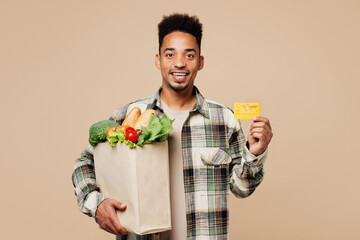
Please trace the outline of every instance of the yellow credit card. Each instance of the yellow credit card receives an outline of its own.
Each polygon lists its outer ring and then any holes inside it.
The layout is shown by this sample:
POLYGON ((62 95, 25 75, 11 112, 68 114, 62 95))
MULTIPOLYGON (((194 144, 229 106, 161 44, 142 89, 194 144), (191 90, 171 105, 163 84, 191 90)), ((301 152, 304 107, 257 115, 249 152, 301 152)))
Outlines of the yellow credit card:
POLYGON ((252 119, 253 116, 259 116, 259 103, 235 103, 234 106, 234 118, 237 119, 252 119))

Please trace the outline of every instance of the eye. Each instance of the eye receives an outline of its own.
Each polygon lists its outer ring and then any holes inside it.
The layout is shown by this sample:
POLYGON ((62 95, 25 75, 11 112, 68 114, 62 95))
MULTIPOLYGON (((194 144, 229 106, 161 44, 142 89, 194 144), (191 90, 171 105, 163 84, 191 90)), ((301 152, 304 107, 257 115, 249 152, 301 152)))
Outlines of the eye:
POLYGON ((170 58, 174 56, 172 53, 166 53, 165 55, 166 57, 170 57, 170 58))
POLYGON ((186 54, 187 58, 195 58, 194 54, 187 54, 187 56, 186 54))

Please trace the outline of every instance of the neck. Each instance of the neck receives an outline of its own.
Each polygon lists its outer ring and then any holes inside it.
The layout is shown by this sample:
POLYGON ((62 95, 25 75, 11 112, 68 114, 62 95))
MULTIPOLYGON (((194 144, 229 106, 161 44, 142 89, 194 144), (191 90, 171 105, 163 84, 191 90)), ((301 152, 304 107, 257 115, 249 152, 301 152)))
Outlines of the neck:
POLYGON ((193 94, 193 86, 190 87, 190 86, 186 89, 182 91, 176 91, 170 88, 164 87, 164 84, 162 90, 160 93, 161 100, 164 101, 167 106, 172 109, 178 111, 190 110, 194 107, 196 100, 196 96, 194 92, 193 94))

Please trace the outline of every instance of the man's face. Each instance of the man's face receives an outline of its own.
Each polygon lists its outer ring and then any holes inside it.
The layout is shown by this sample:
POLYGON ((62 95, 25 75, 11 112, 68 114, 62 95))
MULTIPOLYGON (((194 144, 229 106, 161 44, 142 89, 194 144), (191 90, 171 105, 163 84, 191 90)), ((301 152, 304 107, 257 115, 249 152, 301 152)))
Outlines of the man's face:
POLYGON ((188 89, 192 89, 197 72, 203 67, 204 59, 200 54, 198 45, 195 37, 191 34, 180 32, 172 32, 164 37, 162 45, 159 54, 156 55, 155 65, 161 71, 163 88, 168 87, 176 91, 182 91, 188 89))

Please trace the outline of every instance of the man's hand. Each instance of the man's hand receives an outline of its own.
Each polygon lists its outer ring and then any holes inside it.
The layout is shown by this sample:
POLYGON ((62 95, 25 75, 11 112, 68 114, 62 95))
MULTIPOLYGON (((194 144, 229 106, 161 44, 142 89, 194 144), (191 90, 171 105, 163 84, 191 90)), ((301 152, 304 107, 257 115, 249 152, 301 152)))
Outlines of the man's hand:
POLYGON ((123 226, 121 225, 116 213, 116 210, 124 211, 126 209, 126 205, 114 199, 105 199, 98 207, 95 218, 97 223, 99 224, 100 228, 110 233, 117 235, 123 235, 127 234, 127 232, 123 226))
POLYGON ((250 152, 256 156, 261 154, 265 151, 267 147, 270 142, 273 135, 269 119, 265 118, 266 117, 256 116, 258 117, 253 117, 253 123, 251 124, 248 139, 250 152))

